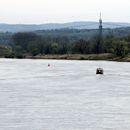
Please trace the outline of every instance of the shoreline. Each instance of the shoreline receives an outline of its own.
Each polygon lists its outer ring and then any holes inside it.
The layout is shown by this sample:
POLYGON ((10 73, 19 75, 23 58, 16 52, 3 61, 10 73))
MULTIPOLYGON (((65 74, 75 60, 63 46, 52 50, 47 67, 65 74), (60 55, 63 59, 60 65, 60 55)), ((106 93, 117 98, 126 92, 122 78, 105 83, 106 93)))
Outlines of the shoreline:
POLYGON ((118 57, 112 54, 88 54, 84 55, 78 54, 65 54, 63 55, 44 55, 30 56, 25 56, 26 59, 49 59, 64 60, 93 60, 97 61, 95 60, 99 61, 98 60, 106 61, 110 61, 125 62, 130 62, 130 55, 126 57, 122 58, 123 57, 118 57))

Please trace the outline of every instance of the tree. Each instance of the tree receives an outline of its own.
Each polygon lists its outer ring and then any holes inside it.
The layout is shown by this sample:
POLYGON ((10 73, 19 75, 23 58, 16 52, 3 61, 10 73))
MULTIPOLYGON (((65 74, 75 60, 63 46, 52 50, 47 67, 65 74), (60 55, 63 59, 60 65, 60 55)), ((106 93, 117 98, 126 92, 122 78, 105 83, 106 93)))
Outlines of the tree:
POLYGON ((82 54, 89 54, 90 52, 90 46, 89 42, 82 39, 80 40, 74 44, 74 48, 73 46, 72 51, 73 53, 82 54))
POLYGON ((38 47, 36 43, 34 42, 29 42, 28 46, 28 50, 29 52, 30 53, 34 56, 38 55, 39 53, 38 47))
POLYGON ((54 54, 58 54, 59 48, 58 44, 56 43, 52 43, 51 46, 51 53, 54 54))
POLYGON ((35 41, 36 40, 38 36, 34 33, 30 32, 20 32, 13 35, 13 40, 16 46, 17 45, 21 46, 22 49, 21 50, 27 51, 28 43, 32 41, 35 41))
POLYGON ((112 44, 113 44, 113 48, 111 49, 113 49, 113 53, 117 56, 124 57, 128 54, 128 49, 129 51, 128 47, 128 43, 125 41, 118 40, 114 40, 112 44))

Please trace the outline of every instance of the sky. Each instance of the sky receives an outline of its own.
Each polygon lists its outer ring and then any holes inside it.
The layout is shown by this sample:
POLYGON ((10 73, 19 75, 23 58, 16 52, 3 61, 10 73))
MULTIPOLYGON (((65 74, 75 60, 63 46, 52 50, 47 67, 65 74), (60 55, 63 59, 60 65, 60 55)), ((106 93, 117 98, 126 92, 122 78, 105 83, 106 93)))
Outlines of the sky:
POLYGON ((130 24, 130 0, 0 0, 0 23, 21 24, 33 24, 54 23, 63 23, 77 21, 98 21, 100 12, 102 13, 102 17, 103 21, 107 22, 129 22, 130 24))

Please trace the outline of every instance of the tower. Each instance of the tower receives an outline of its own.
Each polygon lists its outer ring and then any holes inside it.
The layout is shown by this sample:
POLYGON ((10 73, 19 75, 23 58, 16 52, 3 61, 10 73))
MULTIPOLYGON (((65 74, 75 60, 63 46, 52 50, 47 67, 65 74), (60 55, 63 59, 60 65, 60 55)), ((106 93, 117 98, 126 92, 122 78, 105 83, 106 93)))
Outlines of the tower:
POLYGON ((102 21, 101 14, 100 12, 99 25, 99 29, 98 38, 97 49, 97 53, 102 53, 103 39, 102 32, 103 34, 102 29, 103 31, 102 21))
POLYGON ((100 40, 102 40, 102 29, 103 29, 102 22, 101 13, 100 13, 99 26, 99 38, 101 38, 100 40))

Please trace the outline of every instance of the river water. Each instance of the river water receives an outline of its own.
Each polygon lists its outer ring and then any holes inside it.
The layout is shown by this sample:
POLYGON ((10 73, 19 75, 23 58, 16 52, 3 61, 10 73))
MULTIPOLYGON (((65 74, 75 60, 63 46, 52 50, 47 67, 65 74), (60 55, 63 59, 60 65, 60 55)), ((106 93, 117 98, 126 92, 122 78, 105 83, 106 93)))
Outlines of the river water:
POLYGON ((61 61, 53 60, 22 60, 0 59, 0 130, 130 130, 130 63, 124 63, 101 61, 71 61, 59 60, 61 61), (98 67, 104 67, 105 75, 95 75, 96 69, 98 67), (48 62, 51 65, 48 68, 48 62))

